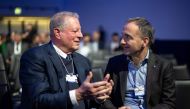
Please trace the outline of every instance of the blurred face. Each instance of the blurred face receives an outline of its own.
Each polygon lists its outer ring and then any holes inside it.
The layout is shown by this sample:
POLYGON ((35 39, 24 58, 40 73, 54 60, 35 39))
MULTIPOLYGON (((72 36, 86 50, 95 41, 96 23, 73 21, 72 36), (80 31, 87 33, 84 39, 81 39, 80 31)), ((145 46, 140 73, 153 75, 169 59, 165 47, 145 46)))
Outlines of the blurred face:
POLYGON ((119 36, 116 35, 112 37, 112 41, 115 42, 119 42, 119 36))
POLYGON ((126 55, 133 56, 138 54, 145 48, 147 44, 147 40, 143 38, 141 33, 138 27, 134 22, 130 22, 130 23, 125 24, 123 30, 122 35, 123 33, 121 42, 123 49, 124 47, 124 52, 126 55))
POLYGON ((68 17, 67 19, 66 17, 67 23, 67 25, 62 29, 54 29, 54 32, 56 32, 55 35, 58 40, 59 40, 58 43, 59 41, 59 46, 63 51, 67 53, 70 52, 77 51, 75 50, 79 49, 80 41, 81 40, 83 36, 81 32, 81 27, 78 19, 73 17, 68 17))
POLYGON ((93 32, 92 39, 93 37, 93 41, 99 41, 100 37, 100 33, 98 31, 94 31, 96 32, 93 32))
POLYGON ((39 44, 40 42, 40 36, 38 35, 37 34, 34 38, 33 43, 35 44, 39 44))
POLYGON ((83 41, 85 44, 90 43, 90 36, 84 36, 83 39, 83 41))
POLYGON ((19 43, 22 39, 20 34, 15 34, 14 39, 14 41, 18 43, 18 41, 19 43))
POLYGON ((26 24, 26 31, 31 31, 32 29, 32 24, 28 24, 27 26, 26 24))
POLYGON ((48 42, 48 38, 47 34, 43 33, 42 32, 39 36, 40 43, 44 44, 48 42))

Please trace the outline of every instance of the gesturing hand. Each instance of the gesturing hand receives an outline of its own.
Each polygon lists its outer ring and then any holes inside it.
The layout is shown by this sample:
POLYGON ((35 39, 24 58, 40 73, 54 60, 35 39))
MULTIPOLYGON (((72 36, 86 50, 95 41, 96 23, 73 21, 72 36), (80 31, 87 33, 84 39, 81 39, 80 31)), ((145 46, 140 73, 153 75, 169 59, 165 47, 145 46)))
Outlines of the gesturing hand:
POLYGON ((108 98, 109 98, 110 93, 111 94, 114 83, 113 80, 110 79, 110 74, 106 74, 106 75, 103 80, 106 81, 107 81, 106 88, 106 93, 102 94, 103 95, 99 95, 96 97, 96 101, 100 102, 100 103, 104 101, 108 98))
POLYGON ((97 98, 101 100, 109 98, 110 97, 106 94, 109 94, 111 89, 110 84, 112 83, 109 83, 106 79, 109 79, 109 76, 107 76, 105 80, 97 82, 91 83, 92 75, 93 77, 92 72, 89 72, 89 73, 86 78, 85 80, 77 90, 76 88, 76 96, 77 100, 80 100, 85 98, 90 99, 97 98))

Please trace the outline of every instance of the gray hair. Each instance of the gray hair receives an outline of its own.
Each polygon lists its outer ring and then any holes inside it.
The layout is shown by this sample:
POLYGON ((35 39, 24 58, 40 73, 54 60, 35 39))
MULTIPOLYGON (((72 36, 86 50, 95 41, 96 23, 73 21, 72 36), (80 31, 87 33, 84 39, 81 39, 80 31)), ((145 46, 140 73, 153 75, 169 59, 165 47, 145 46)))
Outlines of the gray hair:
POLYGON ((49 25, 50 31, 50 36, 53 32, 54 27, 55 28, 59 28, 62 29, 67 25, 67 21, 66 18, 69 17, 73 17, 79 19, 79 15, 76 13, 75 12, 63 11, 64 12, 59 12, 55 14, 55 15, 51 17, 50 22, 50 27, 49 25))
POLYGON ((143 37, 149 37, 150 41, 149 42, 149 47, 152 43, 153 45, 154 39, 154 35, 155 31, 153 27, 150 22, 146 19, 142 17, 134 17, 136 18, 131 18, 127 21, 128 23, 133 22, 138 26, 141 33, 142 33, 143 37))

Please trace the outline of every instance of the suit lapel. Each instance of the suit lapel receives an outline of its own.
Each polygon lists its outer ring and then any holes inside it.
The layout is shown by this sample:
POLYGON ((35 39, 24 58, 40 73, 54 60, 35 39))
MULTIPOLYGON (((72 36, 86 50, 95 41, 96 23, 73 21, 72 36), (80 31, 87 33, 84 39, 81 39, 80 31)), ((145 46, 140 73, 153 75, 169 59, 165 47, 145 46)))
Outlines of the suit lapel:
POLYGON ((47 47, 48 51, 48 56, 49 54, 50 59, 52 62, 57 72, 58 80, 59 78, 59 83, 61 87, 62 91, 63 90, 67 89, 65 88, 66 86, 66 81, 65 76, 66 78, 66 72, 65 74, 66 70, 63 68, 61 60, 53 47, 51 43, 52 42, 50 42, 47 47))
POLYGON ((145 91, 146 95, 146 99, 147 103, 148 104, 150 97, 150 96, 152 92, 150 91, 152 91, 151 88, 153 84, 152 85, 154 78, 154 77, 157 73, 158 72, 157 68, 158 70, 158 65, 156 63, 155 57, 156 58, 154 54, 150 53, 150 56, 148 62, 147 75, 146 79, 147 77, 146 82, 146 93, 145 91))
MULTIPOLYGON (((126 88, 127 80, 126 82, 127 79, 126 78, 128 71, 123 71, 121 72, 120 73, 120 85, 121 93, 122 101, 124 101, 125 97, 126 88)), ((126 67, 127 67, 127 66, 126 65, 126 67)))
POLYGON ((119 74, 120 85, 121 93, 122 101, 124 101, 125 97, 126 88, 127 82, 128 68, 128 64, 129 62, 127 60, 125 55, 121 55, 123 56, 122 59, 123 62, 120 63, 122 63, 121 67, 122 65, 122 70, 119 74))
POLYGON ((82 67, 82 63, 80 59, 81 58, 77 58, 77 54, 75 53, 73 53, 73 59, 74 65, 76 69, 75 73, 77 71, 80 83, 83 83, 84 79, 85 81, 86 76, 83 70, 81 69, 85 67, 83 65, 82 67))

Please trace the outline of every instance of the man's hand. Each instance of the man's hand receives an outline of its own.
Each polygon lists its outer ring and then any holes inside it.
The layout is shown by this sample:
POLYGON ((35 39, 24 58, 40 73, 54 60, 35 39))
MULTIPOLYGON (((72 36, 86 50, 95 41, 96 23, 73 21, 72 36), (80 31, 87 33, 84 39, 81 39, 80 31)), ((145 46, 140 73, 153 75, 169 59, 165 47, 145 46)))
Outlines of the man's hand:
MULTIPOLYGON (((106 95, 110 93, 110 90, 112 90, 111 83, 109 83, 109 82, 105 80, 97 82, 91 83, 92 75, 93 77, 92 72, 89 72, 89 73, 86 78, 86 79, 81 85, 77 90, 76 88, 76 95, 77 101, 84 99, 84 98, 91 99, 98 98, 96 99, 103 100, 109 98, 109 97, 110 96, 106 95)), ((105 77, 108 79, 109 79, 109 76, 105 77)))
POLYGON ((108 89, 107 92, 101 95, 98 95, 95 100, 100 103, 103 102, 108 98, 110 98, 109 95, 111 94, 114 83, 113 80, 110 79, 110 74, 106 74, 106 75, 103 80, 103 81, 107 81, 106 88, 108 89))

